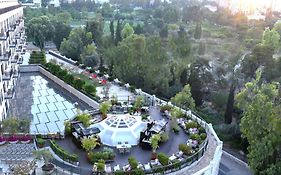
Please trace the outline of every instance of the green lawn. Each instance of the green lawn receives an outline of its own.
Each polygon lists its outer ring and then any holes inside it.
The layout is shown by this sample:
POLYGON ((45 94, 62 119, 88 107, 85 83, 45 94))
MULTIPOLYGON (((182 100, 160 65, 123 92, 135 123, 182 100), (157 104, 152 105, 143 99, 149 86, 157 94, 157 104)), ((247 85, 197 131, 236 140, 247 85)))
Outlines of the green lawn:
POLYGON ((97 80, 98 79, 91 79, 87 76, 82 74, 74 74, 74 76, 79 78, 85 81, 87 83, 85 84, 90 84, 96 86, 94 87, 100 86, 97 80))

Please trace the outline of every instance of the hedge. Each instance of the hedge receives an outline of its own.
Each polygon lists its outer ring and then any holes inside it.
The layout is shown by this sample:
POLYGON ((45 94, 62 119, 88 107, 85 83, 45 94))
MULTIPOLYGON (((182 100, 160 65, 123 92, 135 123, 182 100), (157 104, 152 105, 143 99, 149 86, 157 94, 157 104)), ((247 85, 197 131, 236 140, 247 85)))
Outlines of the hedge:
POLYGON ((96 93, 96 89, 95 86, 88 84, 83 80, 76 78, 70 73, 66 70, 62 69, 61 68, 60 66, 50 62, 47 63, 43 66, 52 74, 56 76, 62 80, 66 83, 72 86, 76 89, 80 91, 85 94, 92 99, 99 102, 100 100, 100 98, 99 97, 94 95, 96 93))
POLYGON ((159 162, 163 165, 168 165, 169 163, 169 158, 166 154, 162 153, 160 153, 157 155, 159 162))
POLYGON ((78 155, 74 154, 72 154, 66 151, 58 145, 57 144, 55 141, 50 140, 50 145, 52 149, 59 157, 68 162, 72 163, 74 162, 78 162, 78 155))
POLYGON ((46 62, 46 57, 44 52, 36 51, 32 51, 32 52, 29 59, 29 64, 45 64, 46 62))

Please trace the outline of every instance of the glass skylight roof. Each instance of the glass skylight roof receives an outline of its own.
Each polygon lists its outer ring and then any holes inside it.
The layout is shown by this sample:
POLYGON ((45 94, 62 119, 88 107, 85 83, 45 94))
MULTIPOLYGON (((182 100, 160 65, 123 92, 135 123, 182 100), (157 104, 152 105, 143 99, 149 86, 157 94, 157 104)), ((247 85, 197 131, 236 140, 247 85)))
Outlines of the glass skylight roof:
POLYGON ((146 123, 141 121, 141 116, 133 116, 129 114, 108 114, 106 119, 104 120, 99 123, 91 125, 90 127, 95 127, 99 128, 101 132, 98 135, 100 136, 101 140, 102 143, 109 146, 116 146, 121 143, 122 144, 127 143, 125 144, 132 145, 137 145, 139 141, 140 133, 142 131, 146 128, 146 123))
POLYGON ((126 115, 121 115, 123 116, 117 115, 119 116, 112 116, 106 119, 105 123, 109 126, 115 128, 128 128, 135 124, 137 121, 135 117, 134 116, 126 115))

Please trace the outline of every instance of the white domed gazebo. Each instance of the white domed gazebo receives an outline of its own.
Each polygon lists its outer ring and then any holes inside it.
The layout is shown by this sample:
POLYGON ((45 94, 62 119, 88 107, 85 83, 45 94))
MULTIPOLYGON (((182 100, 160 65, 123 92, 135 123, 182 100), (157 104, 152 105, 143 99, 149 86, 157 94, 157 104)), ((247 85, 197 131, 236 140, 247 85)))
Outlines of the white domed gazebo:
POLYGON ((146 129, 146 123, 141 121, 141 116, 135 116, 128 114, 108 114, 106 119, 102 121, 99 123, 93 125, 93 127, 95 127, 99 128, 101 132, 98 135, 100 136, 101 140, 102 143, 109 146, 116 146, 121 144, 125 144, 133 146, 139 144, 140 132, 146 129))

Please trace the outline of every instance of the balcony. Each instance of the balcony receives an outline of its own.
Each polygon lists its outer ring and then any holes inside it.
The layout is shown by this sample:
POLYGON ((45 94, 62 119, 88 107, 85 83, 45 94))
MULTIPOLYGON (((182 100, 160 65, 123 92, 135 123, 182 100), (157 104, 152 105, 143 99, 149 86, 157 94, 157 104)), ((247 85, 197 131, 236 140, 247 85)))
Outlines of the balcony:
POLYGON ((20 33, 19 35, 18 33, 15 37, 15 39, 20 39, 21 37, 20 33))
POLYGON ((4 74, 2 76, 3 81, 7 81, 11 80, 13 74, 13 70, 11 69, 7 71, 4 71, 4 74))
POLYGON ((4 34, 6 33, 0 33, 0 41, 6 41, 8 37, 4 34))
POLYGON ((16 46, 16 42, 12 42, 14 43, 9 44, 9 48, 15 48, 16 46))
POLYGON ((16 55, 12 57, 11 62, 12 63, 17 63, 19 58, 19 55, 16 55))
POLYGON ((21 64, 23 63, 23 57, 21 57, 23 56, 19 57, 18 62, 16 63, 21 64))
POLYGON ((18 78, 19 76, 19 71, 18 70, 14 70, 13 73, 12 77, 14 78, 18 78))
POLYGON ((5 93, 5 89, 4 92, 4 98, 7 99, 12 99, 15 93, 14 87, 10 87, 5 93))
POLYGON ((9 61, 9 58, 4 54, 5 55, 1 55, 0 57, 0 61, 9 61))

